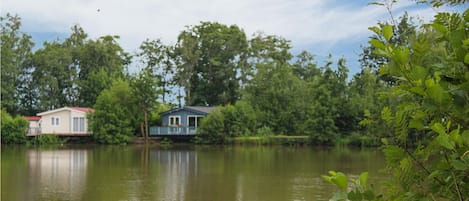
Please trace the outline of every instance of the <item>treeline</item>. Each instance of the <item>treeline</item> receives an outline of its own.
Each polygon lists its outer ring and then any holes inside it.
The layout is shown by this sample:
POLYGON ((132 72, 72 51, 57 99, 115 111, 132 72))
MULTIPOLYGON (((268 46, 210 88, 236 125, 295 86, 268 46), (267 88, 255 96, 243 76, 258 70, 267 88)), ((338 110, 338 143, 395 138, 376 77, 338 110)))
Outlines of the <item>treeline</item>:
MULTIPOLYGON (((225 25, 214 22, 203 22, 180 31, 176 45, 164 45, 159 39, 143 41, 137 53, 131 54, 124 51, 118 43, 119 36, 104 36, 91 40, 79 25, 72 26, 71 34, 63 40, 48 41, 35 51, 32 37, 20 31, 21 22, 19 17, 8 14, 1 20, 2 57, 1 64, 2 108, 12 115, 34 115, 38 112, 65 106, 93 107, 96 111, 90 118, 95 139, 103 143, 117 143, 126 142, 136 135, 148 135, 148 126, 157 123, 158 113, 174 105, 221 106, 207 117, 200 130, 202 138, 210 142, 221 142, 230 137, 257 135, 308 135, 314 144, 333 144, 340 143, 360 145, 379 145, 379 139, 389 134, 380 117, 381 107, 390 101, 380 97, 379 93, 387 90, 394 84, 394 79, 378 75, 378 66, 387 60, 371 53, 373 47, 365 46, 361 55, 361 73, 349 76, 349 67, 344 58, 333 61, 332 56, 323 64, 318 64, 312 53, 304 51, 295 56, 291 52, 292 47, 290 41, 279 36, 257 33, 248 38, 244 31, 236 25, 225 25), (141 70, 134 73, 129 68, 141 70)), ((400 20, 394 43, 405 43, 416 28, 405 15, 400 20)))

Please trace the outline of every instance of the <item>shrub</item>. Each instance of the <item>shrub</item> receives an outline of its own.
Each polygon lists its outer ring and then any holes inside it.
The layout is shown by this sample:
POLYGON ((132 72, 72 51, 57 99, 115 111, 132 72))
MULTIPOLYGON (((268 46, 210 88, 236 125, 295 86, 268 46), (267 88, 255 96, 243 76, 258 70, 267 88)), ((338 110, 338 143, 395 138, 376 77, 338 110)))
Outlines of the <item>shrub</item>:
POLYGON ((62 144, 66 142, 66 140, 62 139, 55 135, 49 135, 45 134, 43 135, 39 135, 37 139, 39 144, 62 144))
POLYGON ((28 121, 22 117, 21 116, 13 117, 4 110, 2 110, 1 113, 1 143, 4 144, 23 144, 27 142, 27 138, 25 134, 25 132, 28 126, 28 121))

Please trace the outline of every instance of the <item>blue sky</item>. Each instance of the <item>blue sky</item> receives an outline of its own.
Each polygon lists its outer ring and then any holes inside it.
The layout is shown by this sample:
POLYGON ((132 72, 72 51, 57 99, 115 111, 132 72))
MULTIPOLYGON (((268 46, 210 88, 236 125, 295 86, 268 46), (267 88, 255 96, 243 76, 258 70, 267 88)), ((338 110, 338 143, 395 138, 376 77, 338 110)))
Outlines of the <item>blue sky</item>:
MULTIPOLYGON (((66 38, 69 34, 71 25, 78 24, 93 38, 105 35, 118 35, 122 38, 118 41, 127 52, 134 53, 142 41, 148 38, 153 39, 160 38, 165 44, 174 44, 180 31, 187 25, 194 25, 202 21, 216 21, 227 25, 236 24, 244 30, 248 36, 259 31, 269 34, 279 35, 292 41, 294 54, 306 50, 316 55, 316 60, 321 64, 325 59, 327 55, 332 54, 334 58, 345 57, 350 67, 350 75, 358 72, 360 68, 357 60, 361 51, 361 45, 366 45, 371 32, 366 28, 374 25, 379 21, 388 21, 389 16, 385 8, 377 6, 368 6, 368 0, 219 0, 134 0, 130 1, 116 0, 3 0, 1 7, 2 16, 7 12, 19 15, 22 19, 22 30, 31 35, 38 46, 44 41, 66 38)), ((402 0, 392 7, 395 16, 401 16, 405 10, 412 16, 427 20, 434 16, 437 10, 423 5, 418 6, 412 1, 402 0)))

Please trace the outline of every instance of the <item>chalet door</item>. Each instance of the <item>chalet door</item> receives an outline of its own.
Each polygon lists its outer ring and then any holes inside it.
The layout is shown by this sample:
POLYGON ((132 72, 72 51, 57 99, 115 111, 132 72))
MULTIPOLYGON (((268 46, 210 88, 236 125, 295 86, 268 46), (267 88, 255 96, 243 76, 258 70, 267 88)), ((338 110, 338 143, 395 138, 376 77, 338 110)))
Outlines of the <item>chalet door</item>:
POLYGON ((188 126, 191 127, 196 127, 197 123, 196 125, 197 121, 197 117, 193 116, 189 116, 191 117, 188 117, 188 126))

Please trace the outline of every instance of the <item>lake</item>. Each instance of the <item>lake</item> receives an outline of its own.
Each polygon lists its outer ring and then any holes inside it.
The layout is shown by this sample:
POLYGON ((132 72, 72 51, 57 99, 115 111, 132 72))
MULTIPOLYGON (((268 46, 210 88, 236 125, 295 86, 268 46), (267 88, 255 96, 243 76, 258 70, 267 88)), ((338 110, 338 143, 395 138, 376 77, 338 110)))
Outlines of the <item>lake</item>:
POLYGON ((377 183, 386 177, 380 172, 385 163, 383 154, 377 149, 362 149, 274 146, 204 146, 178 145, 168 148, 152 146, 148 147, 135 145, 126 146, 69 145, 54 147, 1 146, 1 200, 9 201, 24 200, 51 201, 55 200, 112 201, 126 200, 187 201, 300 201, 315 201, 328 200, 336 188, 320 178, 330 170, 342 171, 351 176, 356 176, 361 172, 366 171, 370 172, 370 183, 377 183))

